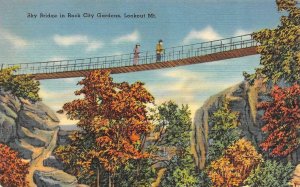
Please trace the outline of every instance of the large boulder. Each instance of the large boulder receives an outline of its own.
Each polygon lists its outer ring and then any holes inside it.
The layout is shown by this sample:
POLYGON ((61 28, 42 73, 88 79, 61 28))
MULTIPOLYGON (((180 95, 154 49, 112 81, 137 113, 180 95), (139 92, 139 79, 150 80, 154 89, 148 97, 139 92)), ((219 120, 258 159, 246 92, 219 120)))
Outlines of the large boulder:
POLYGON ((64 164, 58 160, 55 156, 52 155, 43 161, 43 165, 46 166, 56 168, 60 170, 63 170, 64 168, 64 164))
POLYGON ((31 129, 37 128, 41 130, 53 130, 57 128, 59 120, 51 109, 41 102, 37 102, 33 104, 28 101, 22 99, 22 109, 19 113, 19 123, 24 127, 31 129))
POLYGON ((34 174, 34 181, 37 185, 39 187, 75 187, 77 183, 77 179, 73 176, 61 171, 62 170, 56 170, 52 171, 46 172, 39 171, 35 171, 34 174))

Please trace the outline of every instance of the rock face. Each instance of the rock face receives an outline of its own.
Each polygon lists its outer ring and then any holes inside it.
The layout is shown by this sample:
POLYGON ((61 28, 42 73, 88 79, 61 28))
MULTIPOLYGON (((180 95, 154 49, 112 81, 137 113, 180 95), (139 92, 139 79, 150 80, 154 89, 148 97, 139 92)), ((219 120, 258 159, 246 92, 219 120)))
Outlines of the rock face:
POLYGON ((39 187, 61 187, 59 186, 68 187, 72 187, 76 186, 77 182, 77 179, 73 176, 61 171, 62 170, 56 170, 52 172, 47 172, 35 171, 34 174, 34 181, 37 185, 39 187))
MULTIPOLYGON (((242 83, 227 89, 209 98, 200 109, 197 110, 194 119, 192 141, 192 146, 196 161, 198 167, 201 169, 205 167, 206 157, 207 152, 209 144, 208 136, 211 125, 209 122, 209 117, 216 111, 218 107, 222 105, 222 101, 226 98, 229 100, 229 105, 232 111, 239 112, 239 119, 240 123, 239 127, 242 131, 242 135, 253 142, 257 145, 262 141, 263 136, 260 130, 263 124, 263 123, 260 119, 263 114, 262 111, 257 111, 256 106, 258 102, 266 100, 267 98, 265 93, 268 92, 269 89, 264 86, 259 82, 256 82, 254 86, 249 86, 247 83, 243 82, 242 83)), ((290 156, 290 157, 295 165, 300 162, 300 148, 290 156)))
POLYGON ((59 130, 59 120, 51 109, 41 102, 32 103, 28 101, 14 96, 6 92, 0 91, 0 142, 8 145, 15 150, 17 150, 22 158, 27 160, 30 162, 29 173, 27 177, 30 187, 35 186, 77 186, 77 182, 76 178, 58 169, 62 169, 56 161, 55 163, 55 158, 51 157, 53 151, 57 144, 57 134, 59 130))

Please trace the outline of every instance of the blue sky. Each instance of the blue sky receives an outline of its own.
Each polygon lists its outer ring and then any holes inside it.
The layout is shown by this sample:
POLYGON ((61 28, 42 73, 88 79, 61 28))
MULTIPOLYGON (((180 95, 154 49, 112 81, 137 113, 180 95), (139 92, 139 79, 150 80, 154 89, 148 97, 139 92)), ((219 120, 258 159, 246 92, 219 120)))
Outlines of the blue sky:
MULTIPOLYGON (((168 0, 162 1, 154 0, 150 1, 143 0, 95 1, 63 0, 59 1, 49 0, 42 1, 38 0, 10 1, 0 0, 0 63, 17 63, 79 58, 131 53, 136 42, 141 43, 141 51, 149 51, 153 50, 158 39, 163 39, 165 47, 207 41, 249 33, 265 28, 273 28, 277 26, 279 21, 279 14, 274 0, 168 0), (155 13, 156 19, 129 19, 67 18, 63 19, 55 18, 27 18, 28 13, 38 14, 43 13, 60 14, 105 13, 118 14, 131 13, 141 14, 155 13)), ((252 56, 243 58, 220 61, 211 63, 187 66, 161 70, 123 74, 113 76, 116 81, 126 81, 133 82, 139 80, 146 83, 146 86, 155 97, 158 103, 171 99, 181 104, 189 104, 193 113, 199 108, 208 97, 222 90, 243 80, 242 71, 252 72, 259 62, 259 56, 252 56)), ((41 81, 41 95, 45 103, 55 110, 59 110, 64 103, 73 99, 73 93, 76 88, 75 84, 79 79, 73 78, 71 79, 49 80, 41 81)), ((60 116, 63 125, 74 123, 66 120, 64 116, 60 116)))

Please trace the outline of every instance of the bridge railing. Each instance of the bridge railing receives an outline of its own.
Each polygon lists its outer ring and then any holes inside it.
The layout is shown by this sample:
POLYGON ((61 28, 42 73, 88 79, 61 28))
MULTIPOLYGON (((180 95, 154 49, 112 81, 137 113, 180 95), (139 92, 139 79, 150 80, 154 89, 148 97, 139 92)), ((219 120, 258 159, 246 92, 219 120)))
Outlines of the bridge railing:
MULTIPOLYGON (((131 66, 133 65, 134 57, 134 53, 129 53, 131 54, 126 54, 110 56, 98 57, 87 58, 71 60, 65 60, 42 62, 29 63, 13 64, 6 64, 1 67, 9 67, 17 65, 21 68, 15 74, 29 74, 50 73, 65 72, 72 71, 89 70, 111 68, 131 66)), ((239 49, 256 46, 257 44, 255 40, 254 41, 250 34, 245 35, 207 42, 198 43, 167 48, 164 51, 161 58, 161 61, 170 61, 179 60, 192 57, 200 56, 239 49)), ((156 55, 155 51, 147 51, 145 52, 141 52, 138 59, 138 65, 145 64, 149 64, 156 63, 156 55)))

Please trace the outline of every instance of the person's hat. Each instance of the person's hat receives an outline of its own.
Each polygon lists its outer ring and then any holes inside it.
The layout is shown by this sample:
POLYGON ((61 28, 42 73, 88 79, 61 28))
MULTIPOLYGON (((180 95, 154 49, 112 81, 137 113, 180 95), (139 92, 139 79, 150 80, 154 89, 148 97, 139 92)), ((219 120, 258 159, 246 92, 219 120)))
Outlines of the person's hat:
POLYGON ((139 42, 138 44, 137 42, 136 46, 140 46, 139 42))
POLYGON ((163 42, 162 38, 161 40, 160 38, 159 42, 163 42))

